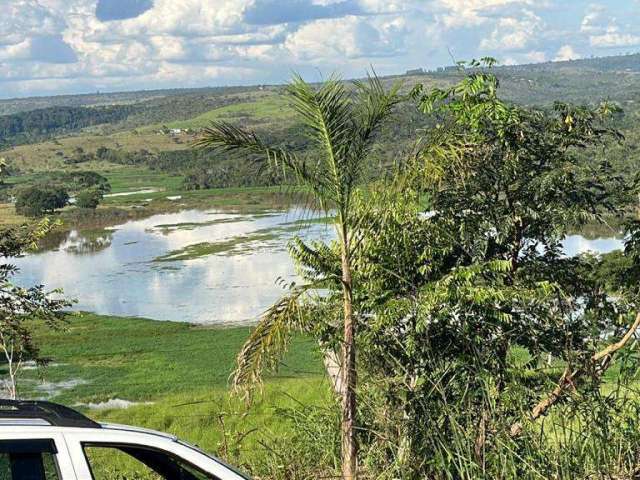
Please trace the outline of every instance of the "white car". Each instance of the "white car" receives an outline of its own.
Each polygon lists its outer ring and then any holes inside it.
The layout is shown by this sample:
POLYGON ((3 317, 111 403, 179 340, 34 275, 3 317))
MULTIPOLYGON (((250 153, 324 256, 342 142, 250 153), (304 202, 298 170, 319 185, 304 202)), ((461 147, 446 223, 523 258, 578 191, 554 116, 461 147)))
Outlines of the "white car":
POLYGON ((120 425, 100 424, 67 407, 47 402, 0 400, 0 480, 122 480, 155 479, 174 480, 245 480, 249 478, 195 447, 179 441, 176 437, 155 431, 120 425))

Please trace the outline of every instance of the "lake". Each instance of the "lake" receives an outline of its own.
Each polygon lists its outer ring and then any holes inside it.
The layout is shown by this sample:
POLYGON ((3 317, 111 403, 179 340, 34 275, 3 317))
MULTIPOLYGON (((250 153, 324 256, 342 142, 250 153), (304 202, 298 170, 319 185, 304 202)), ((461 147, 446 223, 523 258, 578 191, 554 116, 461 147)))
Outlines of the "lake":
MULTIPOLYGON (((250 214, 193 210, 158 215, 105 229, 62 232, 48 237, 39 251, 14 261, 20 269, 17 282, 24 285, 44 284, 49 288, 63 288, 67 297, 79 299, 75 309, 111 315, 132 316, 206 324, 240 324, 252 322, 283 293, 284 285, 297 279, 286 246, 294 235, 325 240, 332 238, 332 228, 296 207, 283 211, 269 211, 250 214)), ((567 256, 589 251, 605 253, 622 247, 622 240, 617 238, 588 239, 580 235, 571 235, 564 240, 564 248, 567 256)))

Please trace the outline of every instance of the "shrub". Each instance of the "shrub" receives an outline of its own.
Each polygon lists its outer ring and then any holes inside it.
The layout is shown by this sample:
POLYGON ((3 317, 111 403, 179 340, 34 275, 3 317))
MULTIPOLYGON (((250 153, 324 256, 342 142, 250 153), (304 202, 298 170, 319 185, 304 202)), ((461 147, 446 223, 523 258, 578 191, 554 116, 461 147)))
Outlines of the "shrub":
POLYGON ((68 192, 62 187, 36 185, 22 190, 17 193, 15 207, 18 214, 26 216, 35 217, 48 213, 52 213, 57 209, 64 207, 68 203, 69 197, 68 192))
POLYGON ((95 209, 100 203, 103 197, 102 192, 98 189, 87 189, 78 193, 76 197, 76 205, 81 208, 95 209))

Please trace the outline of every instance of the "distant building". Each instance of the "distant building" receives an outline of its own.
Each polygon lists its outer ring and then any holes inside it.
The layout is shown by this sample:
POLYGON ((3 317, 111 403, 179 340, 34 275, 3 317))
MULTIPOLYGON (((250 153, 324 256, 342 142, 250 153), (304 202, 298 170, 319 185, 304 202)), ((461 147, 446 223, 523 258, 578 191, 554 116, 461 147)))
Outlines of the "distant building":
POLYGON ((173 135, 178 135, 182 133, 183 131, 182 129, 178 128, 173 128, 169 130, 169 133, 173 135))
POLYGON ((425 73, 424 69, 423 68, 420 68, 416 69, 407 70, 405 75, 424 75, 425 73))

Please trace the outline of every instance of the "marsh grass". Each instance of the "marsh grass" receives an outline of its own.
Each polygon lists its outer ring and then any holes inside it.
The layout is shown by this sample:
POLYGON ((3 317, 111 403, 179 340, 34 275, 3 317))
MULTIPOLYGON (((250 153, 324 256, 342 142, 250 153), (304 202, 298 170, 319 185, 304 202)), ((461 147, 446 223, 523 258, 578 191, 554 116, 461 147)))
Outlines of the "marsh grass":
MULTIPOLYGON (((229 392, 228 379, 238 350, 250 328, 206 328, 180 323, 105 316, 84 313, 71 316, 66 332, 39 331, 38 336, 44 348, 43 353, 55 362, 44 371, 32 370, 24 371, 22 394, 29 397, 43 396, 43 390, 37 388, 43 378, 52 385, 60 385, 46 398, 79 408, 101 421, 131 424, 173 433, 242 468, 259 479, 302 479, 333 478, 339 468, 339 419, 315 344, 307 338, 296 337, 277 375, 270 376, 250 407, 229 392), (82 405, 104 402, 110 399, 125 399, 134 403, 128 408, 90 409, 82 405)), ((495 423, 489 438, 484 463, 478 463, 474 450, 476 419, 466 411, 463 399, 450 398, 449 403, 438 405, 449 426, 445 429, 425 418, 422 450, 431 452, 428 456, 408 457, 408 462, 420 462, 433 480, 637 479, 640 463, 640 402, 633 373, 623 363, 611 371, 603 388, 589 395, 575 396, 555 408, 541 423, 526 426, 525 435, 517 439, 509 438, 506 423, 495 423)), ((388 456, 388 444, 383 452, 372 443, 361 452, 362 479, 417 479, 399 456, 388 456)), ((526 355, 515 348, 510 357, 514 367, 526 362, 526 355)), ((362 439, 387 435, 384 431, 362 431, 362 439)), ((359 414, 371 416, 365 407, 359 414)))

